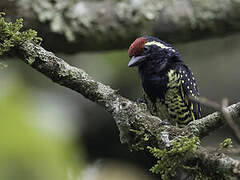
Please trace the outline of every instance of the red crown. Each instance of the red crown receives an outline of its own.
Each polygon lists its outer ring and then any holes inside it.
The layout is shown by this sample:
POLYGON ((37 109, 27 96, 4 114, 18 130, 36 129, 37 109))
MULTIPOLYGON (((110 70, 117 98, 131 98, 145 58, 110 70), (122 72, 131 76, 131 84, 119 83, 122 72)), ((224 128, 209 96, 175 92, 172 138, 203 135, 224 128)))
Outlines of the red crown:
POLYGON ((137 38, 130 46, 128 51, 129 57, 140 55, 142 52, 144 45, 147 41, 148 40, 144 37, 139 37, 141 38, 137 38))

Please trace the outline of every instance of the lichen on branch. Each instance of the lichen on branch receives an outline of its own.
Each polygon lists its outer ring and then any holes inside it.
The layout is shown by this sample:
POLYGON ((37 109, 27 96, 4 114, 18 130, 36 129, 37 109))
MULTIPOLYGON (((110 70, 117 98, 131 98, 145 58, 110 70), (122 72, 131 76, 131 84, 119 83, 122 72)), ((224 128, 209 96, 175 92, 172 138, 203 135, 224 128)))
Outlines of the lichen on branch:
POLYGON ((146 34, 159 37, 163 40, 173 43, 191 41, 204 38, 210 38, 218 36, 224 36, 239 32, 240 28, 240 23, 239 19, 240 15, 240 5, 239 0, 215 0, 211 1, 207 0, 160 0, 67 0, 11 0, 2 0, 0 3, 0 9, 8 12, 8 18, 13 19, 16 17, 23 17, 28 27, 36 26, 42 32, 38 32, 47 39, 54 39, 54 41, 49 40, 45 42, 49 48, 56 52, 56 51, 72 53, 84 50, 101 50, 127 48, 130 42, 138 36, 146 35, 146 34))
POLYGON ((37 31, 31 29, 23 31, 21 31, 23 27, 23 19, 17 19, 15 23, 10 22, 6 22, 4 18, 5 13, 1 12, 0 13, 0 55, 2 55, 6 52, 7 52, 17 45, 18 45, 22 42, 27 42, 25 41, 33 42, 39 44, 42 40, 43 39, 37 36, 37 31))

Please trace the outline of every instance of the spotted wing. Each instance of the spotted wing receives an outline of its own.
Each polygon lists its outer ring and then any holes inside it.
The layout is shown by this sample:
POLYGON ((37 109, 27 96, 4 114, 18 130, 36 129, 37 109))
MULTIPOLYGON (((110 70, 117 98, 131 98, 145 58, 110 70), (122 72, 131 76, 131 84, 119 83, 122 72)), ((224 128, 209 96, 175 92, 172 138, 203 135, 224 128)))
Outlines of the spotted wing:
POLYGON ((187 66, 183 65, 179 68, 179 70, 178 71, 180 75, 181 85, 180 89, 182 96, 185 101, 187 105, 189 110, 190 110, 191 114, 193 120, 201 118, 201 110, 200 106, 198 102, 194 102, 188 98, 191 97, 199 97, 199 93, 197 85, 194 77, 191 71, 187 66))

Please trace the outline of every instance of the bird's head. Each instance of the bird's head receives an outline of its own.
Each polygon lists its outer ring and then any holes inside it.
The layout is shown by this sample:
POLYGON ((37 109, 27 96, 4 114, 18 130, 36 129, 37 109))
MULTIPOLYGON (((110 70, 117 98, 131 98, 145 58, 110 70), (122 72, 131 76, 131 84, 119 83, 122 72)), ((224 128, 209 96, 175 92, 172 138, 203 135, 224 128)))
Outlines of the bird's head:
POLYGON ((128 52, 130 59, 128 66, 131 67, 136 66, 140 66, 146 64, 157 65, 160 71, 167 67, 168 64, 175 62, 180 62, 181 60, 177 51, 170 45, 164 42, 157 38, 149 36, 144 36, 136 39, 130 46, 128 52))

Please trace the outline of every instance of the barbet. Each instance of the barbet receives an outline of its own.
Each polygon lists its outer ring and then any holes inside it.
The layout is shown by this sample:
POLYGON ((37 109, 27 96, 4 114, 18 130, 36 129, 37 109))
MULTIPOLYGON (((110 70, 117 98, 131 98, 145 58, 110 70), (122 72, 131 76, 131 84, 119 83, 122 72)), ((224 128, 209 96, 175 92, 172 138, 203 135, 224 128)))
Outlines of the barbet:
POLYGON ((164 42, 157 38, 149 36, 142 36, 144 37, 137 38, 130 46, 128 51, 130 59, 128 67, 138 66, 139 73, 142 81, 142 85, 145 93, 144 98, 151 113, 159 117, 163 120, 167 119, 170 123, 179 127, 183 127, 191 121, 197 119, 201 118, 201 109, 199 103, 192 101, 190 97, 198 97, 199 94, 196 82, 191 71, 184 63, 177 50, 172 47, 171 45, 164 42))

